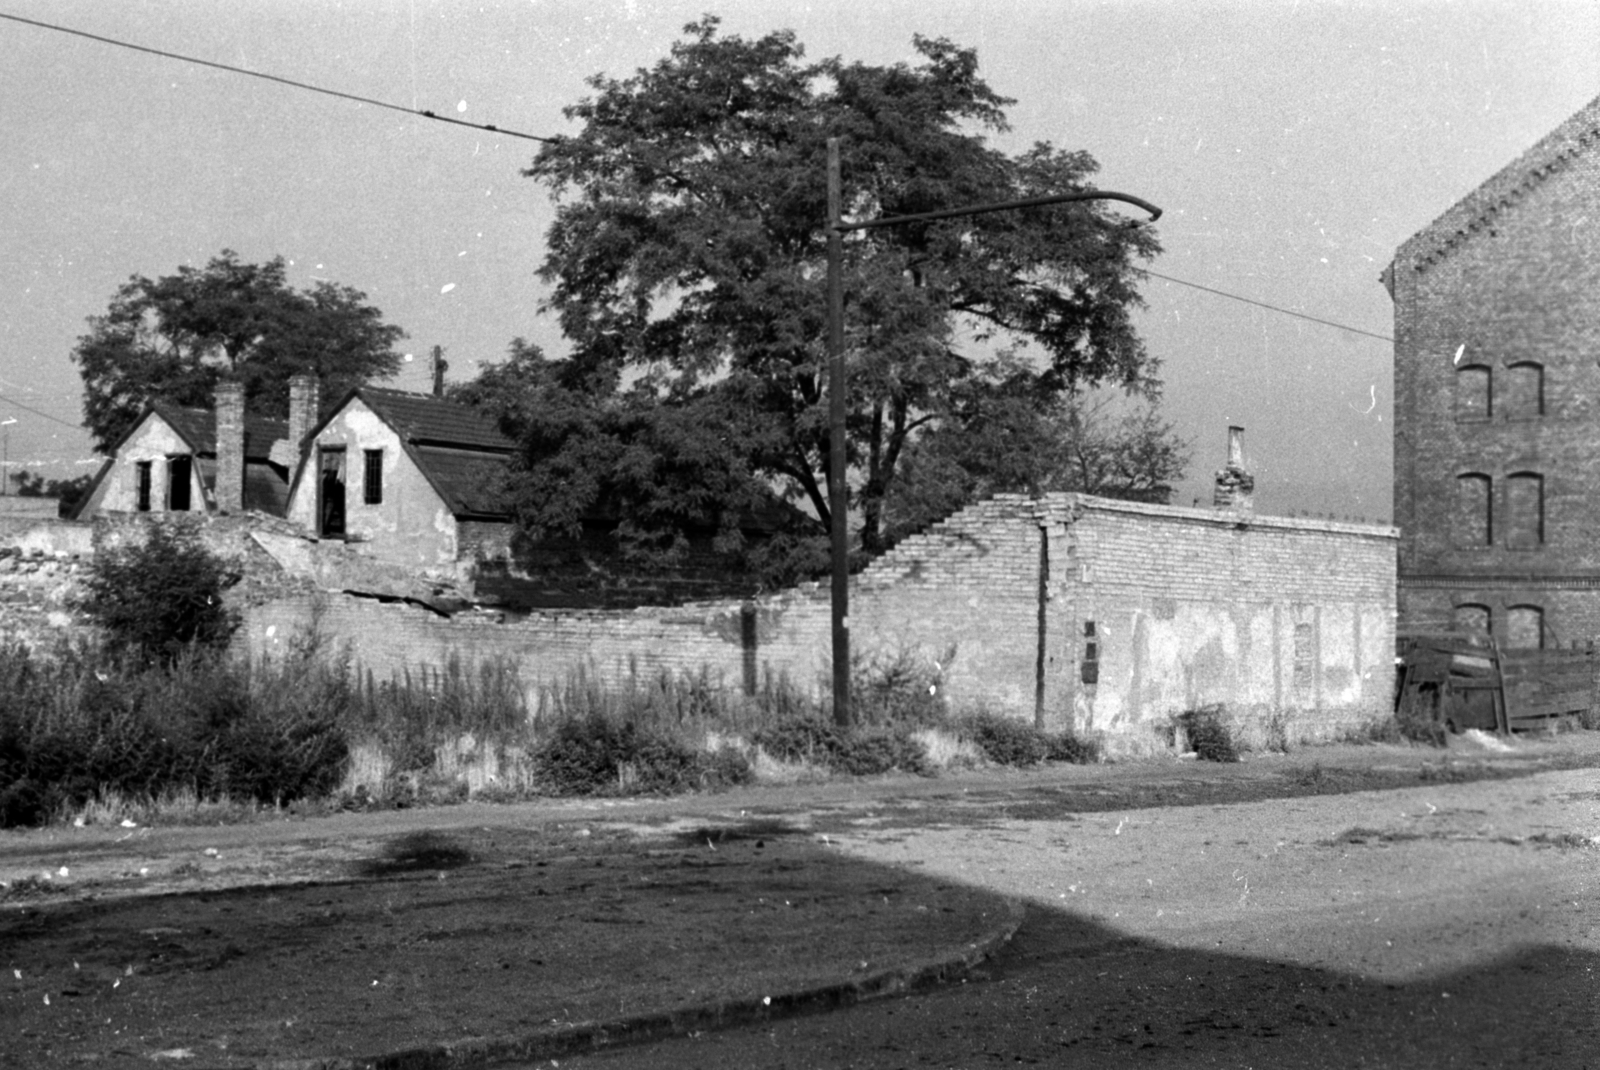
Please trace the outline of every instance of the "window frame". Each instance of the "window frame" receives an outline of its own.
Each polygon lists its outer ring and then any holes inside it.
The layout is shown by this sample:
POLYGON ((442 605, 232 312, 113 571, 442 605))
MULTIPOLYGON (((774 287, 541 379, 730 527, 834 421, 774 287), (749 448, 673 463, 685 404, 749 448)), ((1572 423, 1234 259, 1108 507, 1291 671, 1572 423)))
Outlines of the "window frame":
POLYGON ((383 448, 363 450, 363 504, 368 505, 381 505, 384 500, 383 471, 384 452, 383 448))

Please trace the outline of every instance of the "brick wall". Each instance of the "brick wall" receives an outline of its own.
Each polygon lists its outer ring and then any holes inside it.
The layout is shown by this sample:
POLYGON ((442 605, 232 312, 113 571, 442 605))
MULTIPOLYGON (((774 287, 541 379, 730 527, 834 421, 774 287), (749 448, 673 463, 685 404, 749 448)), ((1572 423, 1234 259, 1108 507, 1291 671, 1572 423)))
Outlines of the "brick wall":
POLYGON ((1274 723, 1293 739, 1328 739, 1355 723, 1383 716, 1392 702, 1395 598, 1395 530, 1379 526, 1216 512, 1052 495, 1042 503, 1042 520, 1052 537, 1038 717, 1044 724, 1110 733, 1134 751, 1161 745, 1170 735, 1176 715, 1203 705, 1223 703, 1245 733, 1261 743, 1274 723))
MULTIPOLYGON (((1112 502, 1075 495, 1052 495, 1040 501, 1003 495, 964 510, 875 560, 851 585, 851 653, 863 659, 909 655, 934 665, 952 707, 989 709, 1045 724, 1103 733, 1125 752, 1167 745, 1174 714, 1206 702, 1228 702, 1256 733, 1271 716, 1294 719, 1296 737, 1326 736, 1345 723, 1384 713, 1393 690, 1394 532, 1385 528, 1112 502), (1084 661, 1095 660, 1098 677, 1086 682, 1084 661)), ((257 605, 247 613, 245 641, 260 651, 280 650, 317 614, 323 630, 379 676, 455 658, 513 658, 531 686, 553 685, 579 668, 616 682, 635 672, 708 671, 730 689, 779 673, 821 696, 830 688, 830 608, 826 588, 811 585, 757 601, 714 600, 673 607, 509 613, 475 611, 446 618, 415 605, 327 594, 257 605)))
POLYGON ((1596 100, 1402 246, 1389 272, 1395 307, 1395 523, 1401 528, 1400 607, 1403 628, 1431 627, 1485 612, 1501 641, 1532 645, 1600 637, 1600 473, 1593 459, 1600 442, 1600 263, 1592 231, 1600 217, 1600 106, 1596 100), (1525 625, 1541 617, 1545 631, 1525 625))

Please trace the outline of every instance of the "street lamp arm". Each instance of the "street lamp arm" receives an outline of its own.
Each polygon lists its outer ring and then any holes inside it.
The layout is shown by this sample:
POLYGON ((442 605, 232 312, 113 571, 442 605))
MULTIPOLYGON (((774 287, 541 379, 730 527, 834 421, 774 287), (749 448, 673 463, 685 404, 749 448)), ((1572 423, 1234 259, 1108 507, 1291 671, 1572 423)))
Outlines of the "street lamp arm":
POLYGON ((1060 203, 1091 200, 1116 200, 1132 204, 1150 213, 1150 223, 1159 220, 1163 210, 1140 197, 1112 191, 1081 191, 1072 193, 1051 195, 920 213, 886 217, 854 223, 837 222, 831 225, 838 233, 967 216, 999 211, 1043 206, 1060 203))

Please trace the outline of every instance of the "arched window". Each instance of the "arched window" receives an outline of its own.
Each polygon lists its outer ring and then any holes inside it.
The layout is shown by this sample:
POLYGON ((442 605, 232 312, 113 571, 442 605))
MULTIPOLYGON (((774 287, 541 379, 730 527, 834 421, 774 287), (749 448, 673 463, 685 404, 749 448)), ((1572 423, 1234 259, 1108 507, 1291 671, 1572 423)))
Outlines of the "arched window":
POLYGON ((1492 416, 1492 373, 1490 367, 1483 365, 1466 365, 1457 368, 1454 404, 1455 419, 1459 421, 1486 421, 1492 416))
POLYGON ((1508 607, 1506 617, 1506 645, 1510 648, 1535 649, 1544 647, 1544 614, 1541 607, 1530 605, 1515 605, 1508 607))
POLYGON ((1452 612, 1452 627, 1460 631, 1488 634, 1491 630, 1492 618, 1490 607, 1482 604, 1466 603, 1455 606, 1452 612))
POLYGON ((1502 394, 1501 411, 1508 420, 1535 419, 1544 415, 1544 370, 1541 364, 1533 362, 1518 362, 1507 367, 1502 394))
POLYGON ((1536 472, 1511 473, 1506 482, 1505 546, 1511 549, 1536 549, 1544 544, 1544 510, 1543 477, 1536 472))
POLYGON ((1481 473, 1468 473, 1457 476, 1452 528, 1456 545, 1462 547, 1486 547, 1492 545, 1492 482, 1489 476, 1481 473))

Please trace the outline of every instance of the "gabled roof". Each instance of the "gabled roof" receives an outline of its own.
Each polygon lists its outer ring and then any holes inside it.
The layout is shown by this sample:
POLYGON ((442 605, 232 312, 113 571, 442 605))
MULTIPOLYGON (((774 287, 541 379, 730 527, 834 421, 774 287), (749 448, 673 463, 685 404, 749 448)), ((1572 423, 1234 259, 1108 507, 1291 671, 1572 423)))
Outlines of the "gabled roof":
MULTIPOLYGON (((308 443, 355 400, 359 400, 395 432, 402 448, 454 516, 461 518, 505 520, 511 510, 501 497, 501 482, 505 468, 517 445, 500 432, 494 420, 473 407, 439 397, 363 385, 346 393, 308 436, 308 443)), ((311 457, 304 455, 294 481, 297 487, 311 457)))
POLYGON ((369 407, 389 424, 405 440, 417 445, 435 445, 510 454, 516 445, 500 432, 494 420, 473 407, 438 397, 384 388, 365 386, 355 391, 369 407))
MULTIPOLYGON (((189 447, 203 484, 209 491, 215 488, 216 454, 216 418, 213 410, 180 407, 159 400, 150 404, 116 442, 72 513, 71 519, 78 519, 115 465, 117 456, 130 437, 152 416, 162 419, 189 447)), ((274 443, 287 440, 288 422, 247 414, 245 420, 243 504, 245 508, 285 516, 288 497, 288 472, 283 466, 272 462, 270 456, 274 443)))
MULTIPOLYGON (((181 436, 196 455, 216 455, 216 418, 214 410, 180 408, 157 400, 149 410, 159 416, 181 436)), ((274 442, 286 440, 288 436, 288 423, 283 421, 247 414, 245 418, 244 457, 249 461, 268 459, 274 442)), ((134 424, 134 429, 144 422, 142 418, 134 424)))
POLYGON ((1394 291, 1393 271, 1403 267, 1418 272, 1425 271, 1483 230, 1494 228, 1497 218, 1551 176, 1563 172, 1584 156, 1600 153, 1600 97, 1595 98, 1525 152, 1404 243, 1383 278, 1392 296, 1394 291))

